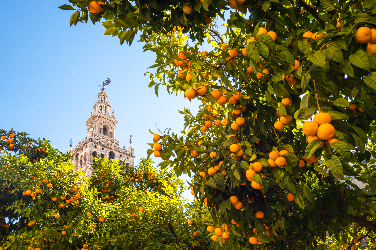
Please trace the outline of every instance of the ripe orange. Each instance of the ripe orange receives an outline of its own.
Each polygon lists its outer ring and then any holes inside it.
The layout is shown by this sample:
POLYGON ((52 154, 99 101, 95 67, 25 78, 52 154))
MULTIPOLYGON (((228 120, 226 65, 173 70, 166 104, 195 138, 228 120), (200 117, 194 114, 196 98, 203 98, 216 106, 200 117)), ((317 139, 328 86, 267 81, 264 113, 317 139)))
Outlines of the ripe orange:
POLYGON ((274 41, 276 40, 277 36, 275 32, 271 31, 267 32, 267 34, 271 36, 274 41))
POLYGON ((253 182, 252 180, 251 185, 254 189, 262 189, 262 184, 258 183, 254 181, 253 182))
POLYGON ((280 117, 280 122, 281 122, 285 125, 291 122, 289 121, 291 120, 289 115, 284 115, 280 117))
POLYGON ((198 87, 197 92, 200 96, 202 96, 206 94, 207 90, 207 88, 206 87, 201 85, 201 86, 198 87))
POLYGON ((280 156, 282 156, 289 153, 287 150, 282 150, 279 152, 280 156))
POLYGON ((90 212, 86 212, 88 213, 86 214, 88 217, 92 215, 90 212))
MULTIPOLYGON (((241 109, 234 109, 232 112, 233 115, 238 116, 241 114, 241 109)), ((230 100, 232 98, 231 96, 230 100)))
POLYGON ((328 140, 328 144, 331 145, 337 141, 342 141, 340 140, 335 138, 331 138, 333 139, 328 140))
POLYGON ((268 164, 269 162, 270 167, 276 167, 275 161, 273 159, 269 158, 268 160, 268 164))
POLYGON ((320 112, 316 114, 315 115, 313 121, 314 121, 320 125, 328 123, 331 123, 331 116, 327 113, 320 112))
POLYGON ((296 60, 295 59, 295 64, 290 64, 290 66, 291 66, 295 69, 293 70, 298 70, 300 66, 300 62, 296 60))
POLYGON ((105 222, 105 219, 101 217, 100 219, 99 217, 99 222, 101 223, 105 222))
POLYGON ((276 123, 275 121, 274 128, 276 128, 278 130, 283 130, 285 126, 281 121, 277 121, 276 123))
POLYGON ((224 232, 222 235, 223 239, 228 239, 230 236, 231 235, 227 232, 224 232))
POLYGON ((249 169, 246 171, 246 175, 247 179, 251 179, 252 177, 256 175, 256 171, 251 169, 249 169))
POLYGON ((235 122, 234 121, 231 125, 231 128, 236 131, 237 130, 241 129, 240 128, 240 126, 235 122))
POLYGON ((205 124, 205 126, 209 128, 212 127, 212 122, 210 121, 206 121, 205 124))
POLYGON ((271 73, 267 70, 269 69, 264 69, 263 72, 265 75, 270 75, 271 73))
POLYGON ((194 149, 191 151, 191 155, 194 157, 198 156, 198 151, 194 149))
POLYGON ((195 91, 192 89, 187 89, 185 92, 185 97, 187 97, 189 99, 194 99, 195 97, 195 91))
POLYGON ((371 29, 372 34, 371 39, 370 38, 369 43, 376 44, 376 29, 374 28, 371 29))
POLYGON ((179 52, 178 57, 179 58, 183 60, 186 60, 187 58, 187 57, 184 52, 179 52))
POLYGON ((161 157, 161 155, 160 151, 154 151, 154 156, 157 157, 161 157))
POLYGON ((137 209, 141 212, 143 212, 145 208, 144 207, 140 207, 137 209))
POLYGON ((231 203, 234 205, 240 201, 238 199, 237 196, 231 196, 230 199, 231 203))
POLYGON ((367 53, 368 52, 373 55, 376 55, 376 46, 375 42, 374 44, 372 43, 368 43, 367 49, 367 53))
POLYGON ((248 54, 245 47, 244 49, 243 47, 242 52, 242 53, 244 56, 248 56, 248 54))
POLYGON ((192 7, 188 5, 186 5, 183 7, 183 11, 184 13, 189 15, 189 13, 190 15, 192 11, 192 7))
POLYGON ((257 172, 260 172, 262 170, 263 166, 260 162, 254 162, 252 165, 252 169, 257 172))
POLYGON ((58 219, 60 218, 60 215, 59 214, 55 214, 55 218, 58 219))
POLYGON ((219 235, 214 235, 211 237, 215 242, 217 240, 218 236, 219 235))
POLYGON ((206 176, 206 172, 200 172, 198 173, 202 176, 201 177, 205 178, 206 176))
POLYGON ((335 133, 335 128, 330 124, 324 124, 320 125, 317 132, 317 136, 322 140, 328 140, 332 139, 335 133))
POLYGON ((222 96, 218 99, 217 104, 223 105, 227 103, 227 98, 224 96, 222 96))
POLYGON ((224 51, 227 45, 227 43, 222 43, 221 48, 222 46, 222 48, 224 51))
POLYGON ((214 167, 210 167, 208 170, 208 174, 211 176, 213 176, 217 171, 214 167))
POLYGON ((105 9, 101 8, 101 5, 106 5, 104 4, 106 3, 102 2, 91 1, 89 4, 90 12, 95 14, 96 13, 103 12, 104 10, 105 9))
POLYGON ((54 197, 53 196, 52 201, 57 201, 57 199, 58 198, 54 197))
POLYGON ((259 27, 259 30, 257 36, 263 33, 267 34, 268 33, 266 29, 262 27, 259 27))
POLYGON ((211 158, 215 158, 217 154, 216 152, 211 152, 210 155, 211 158))
POLYGON ((159 141, 160 139, 160 135, 158 134, 154 134, 153 140, 155 141, 159 141))
POLYGON ((183 73, 184 70, 180 70, 177 75, 179 78, 186 79, 186 77, 187 73, 183 73))
POLYGON ((310 31, 306 31, 303 35, 304 38, 307 38, 307 41, 310 42, 313 36, 313 33, 310 31))
POLYGON ((275 160, 275 164, 279 167, 284 167, 287 163, 285 158, 281 156, 279 157, 275 160))
POLYGON ((62 235, 66 235, 68 233, 66 231, 62 231, 62 235))
POLYGON ((247 68, 247 72, 248 74, 252 74, 253 72, 253 70, 251 66, 248 66, 247 68))
POLYGON ((304 167, 305 166, 305 162, 303 160, 299 160, 298 165, 300 167, 304 167))
POLYGON ((214 227, 212 226, 208 226, 207 229, 208 232, 212 233, 214 231, 214 227))
POLYGON ((238 201, 240 202, 238 202, 233 206, 237 209, 241 209, 243 204, 241 203, 243 202, 238 201))
POLYGON ((160 151, 162 149, 162 145, 159 143, 154 143, 153 147, 156 151, 160 151))
POLYGON ((245 124, 245 119, 242 117, 238 117, 235 122, 236 122, 237 125, 241 126, 245 124))
POLYGON ((1 136, 1 139, 6 140, 6 136, 1 136))
POLYGON ((195 237, 199 235, 198 234, 197 232, 193 232, 193 236, 195 237))
POLYGON ((285 98, 283 99, 282 99, 281 103, 286 106, 292 104, 292 100, 289 98, 285 98))
POLYGON ((357 105, 356 104, 352 104, 348 107, 353 111, 357 110, 357 105))
POLYGON ((224 118, 222 121, 222 125, 227 126, 228 125, 228 121, 227 118, 224 118))
POLYGON ((287 194, 287 199, 290 201, 294 201, 294 195, 293 195, 290 193, 287 194))
POLYGON ((372 36, 372 32, 370 28, 368 27, 361 27, 356 31, 355 36, 355 41, 358 43, 363 44, 367 43, 371 40, 372 36))
POLYGON ((31 190, 27 190, 25 193, 27 194, 25 195, 31 195, 32 193, 32 191, 31 190))
POLYGON ((229 104, 236 104, 237 102, 233 96, 232 95, 229 99, 229 104))
POLYGON ((238 55, 238 50, 235 49, 231 49, 229 52, 230 57, 233 58, 237 57, 238 55))
POLYGON ((249 238, 249 242, 252 244, 257 244, 258 242, 257 238, 254 236, 253 236, 249 238))
POLYGON ((208 127, 206 126, 202 126, 200 129, 201 132, 204 133, 207 131, 208 127))
POLYGON ((280 158, 280 154, 278 150, 275 150, 269 153, 269 158, 271 158, 272 160, 276 160, 279 156, 280 158))
POLYGON ((231 144, 230 147, 230 151, 233 153, 235 153, 239 151, 240 147, 238 144, 231 144))
POLYGON ((254 42, 255 41, 254 37, 251 37, 247 39, 247 46, 250 42, 254 42))
POLYGON ((321 33, 321 34, 318 32, 316 32, 313 36, 312 38, 317 41, 318 40, 326 38, 325 37, 325 33, 321 33))
POLYGON ((313 136, 317 134, 318 128, 319 127, 317 122, 313 121, 308 121, 303 124, 303 133, 307 136, 313 136))
POLYGON ((261 211, 257 211, 255 215, 257 219, 258 218, 264 218, 264 213, 261 211))
POLYGON ((219 236, 223 234, 223 232, 222 228, 216 228, 215 231, 215 235, 219 235, 219 236))
POLYGON ((219 120, 215 120, 214 123, 215 126, 220 126, 221 125, 221 121, 219 120))

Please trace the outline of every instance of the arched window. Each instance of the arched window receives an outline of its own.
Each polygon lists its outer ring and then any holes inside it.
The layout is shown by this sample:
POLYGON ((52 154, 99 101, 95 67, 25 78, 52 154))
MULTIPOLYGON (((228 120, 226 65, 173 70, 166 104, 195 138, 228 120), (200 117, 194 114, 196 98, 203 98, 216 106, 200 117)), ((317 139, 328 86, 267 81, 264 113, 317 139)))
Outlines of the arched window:
POLYGON ((115 159, 115 155, 113 151, 110 151, 109 153, 109 157, 110 161, 111 159, 115 159))
POLYGON ((92 155, 94 158, 97 158, 97 152, 93 152, 92 155))
POLYGON ((107 136, 109 136, 110 130, 109 132, 109 127, 106 125, 104 125, 103 128, 103 134, 107 136))
POLYGON ((104 154, 101 154, 101 158, 104 158, 104 154))

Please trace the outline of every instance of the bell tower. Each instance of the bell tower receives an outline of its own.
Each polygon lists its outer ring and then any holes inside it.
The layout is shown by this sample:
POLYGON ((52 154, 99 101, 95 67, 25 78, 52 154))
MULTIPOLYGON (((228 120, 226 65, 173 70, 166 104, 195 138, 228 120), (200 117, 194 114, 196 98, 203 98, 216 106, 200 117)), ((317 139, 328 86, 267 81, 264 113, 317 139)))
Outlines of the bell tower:
POLYGON ((119 141, 115 139, 115 129, 118 122, 108 100, 108 96, 105 90, 105 85, 109 85, 110 81, 108 78, 103 84, 103 86, 93 106, 93 110, 85 124, 87 127, 87 135, 84 140, 80 141, 76 147, 72 149, 71 146, 69 150, 72 156, 71 161, 75 163, 75 167, 84 172, 86 176, 92 176, 92 170, 91 166, 93 157, 100 158, 98 157, 123 161, 127 167, 134 164, 134 149, 132 145, 131 136, 130 138, 129 147, 119 147, 119 141))

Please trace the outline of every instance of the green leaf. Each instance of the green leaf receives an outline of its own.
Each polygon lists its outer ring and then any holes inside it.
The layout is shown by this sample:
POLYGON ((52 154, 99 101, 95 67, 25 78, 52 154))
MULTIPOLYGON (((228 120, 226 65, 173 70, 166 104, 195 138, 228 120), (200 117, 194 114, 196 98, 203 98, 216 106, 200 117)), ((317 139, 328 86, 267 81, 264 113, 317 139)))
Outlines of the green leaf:
POLYGON ((331 159, 326 159, 326 163, 327 167, 331 170, 332 175, 336 178, 342 180, 344 179, 343 169, 342 164, 340 160, 336 155, 332 155, 331 159))
POLYGON ((311 79, 311 77, 310 72, 308 72, 302 76, 301 85, 302 91, 304 92, 306 88, 307 88, 309 83, 311 79))
POLYGON ((351 135, 354 137, 355 141, 355 143, 359 151, 362 152, 365 150, 365 144, 360 137, 361 136, 359 136, 356 134, 352 133, 351 135))
POLYGON ((310 118, 315 113, 317 109, 315 108, 302 108, 300 109, 299 110, 299 111, 297 115, 298 116, 294 118, 296 119, 303 120, 306 120, 310 118))
POLYGON ((360 68, 364 69, 368 71, 370 71, 369 59, 368 58, 364 52, 363 50, 359 50, 349 56, 349 58, 350 62, 354 65, 360 68))
POLYGON ((339 98, 332 102, 334 103, 333 104, 336 106, 343 107, 345 108, 350 106, 349 102, 345 99, 343 98, 339 98))
POLYGON ((328 59, 341 63, 342 65, 344 62, 343 52, 341 51, 340 47, 333 43, 330 43, 327 49, 325 54, 328 59))
POLYGON ((290 153, 293 154, 294 153, 294 149, 293 149, 292 145, 288 144, 282 144, 281 146, 282 150, 286 150, 290 153))
POLYGON ((264 43, 260 41, 256 41, 255 43, 256 43, 259 54, 264 57, 267 58, 269 57, 269 47, 264 43))
POLYGON ((277 73, 270 79, 274 82, 278 82, 283 80, 283 79, 282 75, 281 75, 277 73))
POLYGON ((214 188, 215 187, 217 187, 216 182, 212 179, 214 178, 210 178, 207 182, 207 185, 214 188))
POLYGON ((298 41, 298 47, 301 52, 306 56, 308 56, 312 53, 312 49, 310 43, 308 43, 306 39, 301 39, 299 40, 298 41))
POLYGON ((249 57, 255 62, 260 62, 260 55, 258 51, 254 45, 253 44, 255 43, 249 43, 246 48, 246 50, 248 54, 249 57))
MULTIPOLYGON (((257 161, 259 162, 264 166, 262 167, 266 167, 270 166, 267 160, 268 159, 262 158, 257 161)), ((252 161, 251 158, 250 161, 252 161)))
POLYGON ((297 203, 300 208, 304 209, 304 201, 301 193, 299 191, 294 197, 294 201, 297 203))
POLYGON ((341 157, 348 161, 350 160, 351 156, 351 151, 350 153, 351 148, 350 148, 349 144, 346 143, 342 141, 337 141, 330 145, 336 152, 340 154, 341 157))
POLYGON ((280 55, 284 58, 284 60, 287 62, 291 64, 295 64, 295 59, 293 55, 288 51, 282 51, 281 53, 280 51, 280 55))
POLYGON ((213 178, 216 184, 223 187, 224 185, 224 178, 223 174, 222 174, 218 172, 219 173, 214 174, 212 178, 213 178))
POLYGON ((330 118, 335 119, 348 120, 349 118, 350 117, 346 114, 341 112, 335 111, 330 111, 326 112, 332 117, 330 118))
POLYGON ((241 167, 248 170, 249 169, 249 165, 246 161, 242 161, 240 165, 241 167))
POLYGON ((341 68, 345 74, 347 74, 349 76, 354 77, 354 73, 353 68, 349 59, 347 60, 345 60, 343 66, 342 64, 341 68))
POLYGON ((320 145, 322 141, 318 139, 312 141, 310 141, 312 142, 308 144, 305 151, 306 158, 308 159, 313 155, 316 150, 320 145))
POLYGON ((357 133, 360 137, 364 143, 367 143, 367 136, 366 132, 364 132, 361 128, 356 126, 352 126, 352 127, 357 133))
POLYGON ((203 8, 207 11, 209 11, 208 6, 210 5, 210 1, 212 0, 204 0, 203 4, 203 8))
POLYGON ((335 8, 332 3, 333 2, 331 2, 328 0, 320 0, 321 7, 326 11, 330 11, 335 9, 335 8))
POLYGON ((271 36, 267 34, 263 33, 261 34, 260 34, 257 38, 258 41, 262 41, 263 42, 268 46, 273 49, 275 49, 275 43, 271 36))
POLYGON ((287 113, 285 105, 280 105, 279 110, 279 114, 280 116, 287 115, 287 113))
POLYGON ((319 50, 313 54, 308 56, 309 60, 314 64, 320 67, 325 68, 326 66, 326 57, 324 53, 324 52, 319 50))
POLYGON ((231 211, 231 203, 230 199, 226 199, 228 200, 225 200, 221 203, 219 208, 221 213, 225 214, 227 211, 227 210, 231 211))
POLYGON ((262 243, 268 243, 274 241, 274 239, 270 236, 266 234, 260 234, 257 236, 257 240, 261 242, 262 243))
POLYGON ((106 29, 104 33, 104 35, 111 35, 117 32, 118 30, 118 28, 116 27, 112 27, 107 29, 106 29))
POLYGON ((75 10, 75 8, 74 7, 70 5, 64 4, 64 5, 57 7, 63 10, 75 10))
POLYGON ((80 17, 80 13, 81 12, 78 11, 74 12, 71 16, 70 21, 70 25, 71 27, 73 23, 75 26, 76 26, 78 18, 80 17))
POLYGON ((303 184, 303 193, 306 198, 310 203, 314 203, 315 201, 309 188, 306 184, 303 184))
POLYGON ((375 90, 376 90, 376 72, 372 72, 370 75, 363 78, 364 82, 371 88, 375 90))
POLYGON ((259 174, 256 174, 256 175, 252 177, 252 180, 260 184, 262 183, 262 180, 259 174))

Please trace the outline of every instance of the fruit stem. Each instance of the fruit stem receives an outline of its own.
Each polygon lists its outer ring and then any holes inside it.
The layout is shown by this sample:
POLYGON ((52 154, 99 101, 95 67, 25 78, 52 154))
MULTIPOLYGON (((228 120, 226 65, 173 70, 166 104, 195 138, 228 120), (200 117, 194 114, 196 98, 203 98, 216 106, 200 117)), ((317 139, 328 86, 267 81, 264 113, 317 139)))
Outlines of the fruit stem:
POLYGON ((315 80, 313 80, 314 84, 314 88, 315 96, 316 99, 319 112, 321 111, 320 104, 319 106, 318 93, 316 91, 316 87, 315 80))

